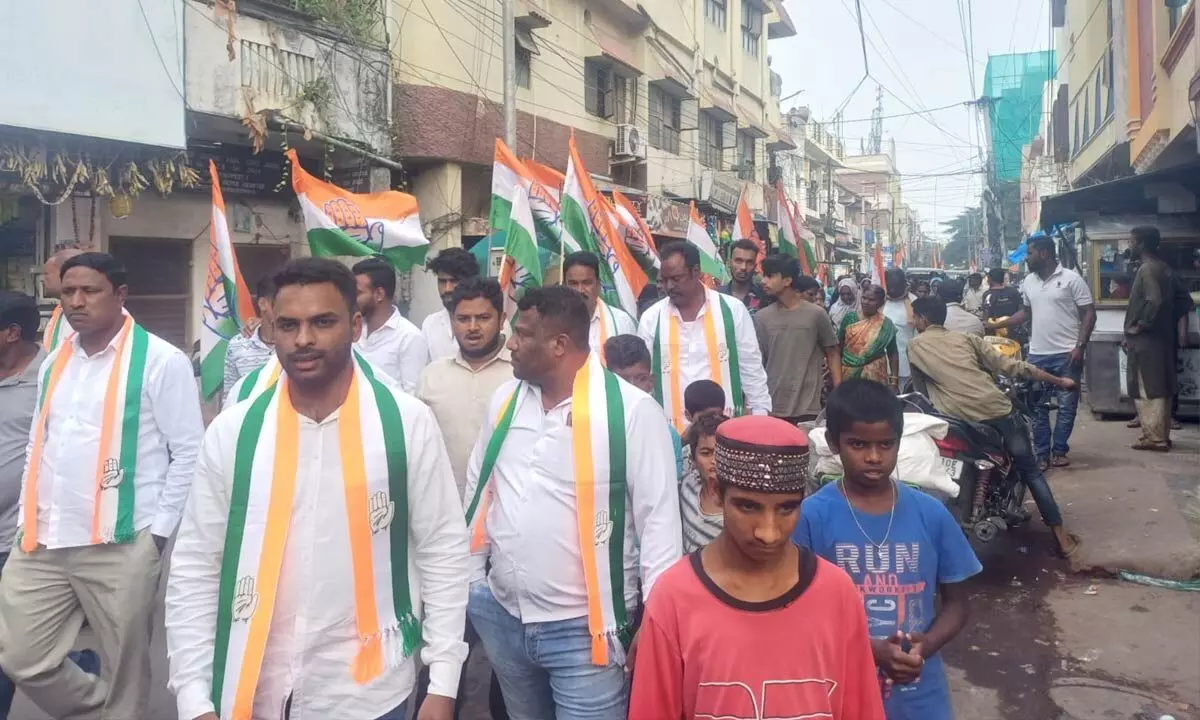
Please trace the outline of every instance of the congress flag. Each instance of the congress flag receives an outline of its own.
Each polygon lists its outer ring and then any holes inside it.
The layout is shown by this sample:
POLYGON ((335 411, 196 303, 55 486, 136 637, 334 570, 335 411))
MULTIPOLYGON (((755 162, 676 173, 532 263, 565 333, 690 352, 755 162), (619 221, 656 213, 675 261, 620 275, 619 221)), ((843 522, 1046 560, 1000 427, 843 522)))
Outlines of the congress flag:
POLYGON ((209 399, 221 391, 223 385, 225 356, 229 340, 237 336, 256 317, 252 299, 240 272, 230 237, 223 197, 215 164, 210 160, 209 165, 212 187, 212 208, 210 226, 210 242, 205 297, 202 309, 201 344, 201 382, 203 398, 209 399))
POLYGON ((816 264, 811 247, 802 236, 802 225, 793 209, 793 205, 787 198, 781 182, 777 182, 776 186, 779 221, 781 230, 780 239, 780 252, 799 259, 802 271, 805 275, 812 275, 816 264))
POLYGON ((314 177, 303 169, 294 150, 289 150, 293 187, 300 203, 312 255, 320 257, 339 256, 382 256, 399 271, 408 270, 413 264, 423 264, 429 243, 422 230, 416 198, 408 194, 393 190, 366 194, 353 193, 314 177))
POLYGON ((700 253, 701 271, 712 278, 716 283, 721 284, 728 282, 728 274, 724 264, 719 255, 717 247, 707 230, 703 219, 699 214, 694 201, 690 203, 690 219, 686 240, 699 248, 700 253))
POLYGON ((661 265, 655 242, 648 226, 633 204, 625 195, 614 189, 613 192, 614 224, 619 235, 624 238, 627 247, 640 268, 651 279, 656 279, 661 265))
POLYGON ((579 155, 572 132, 569 142, 569 160, 561 201, 561 219, 563 230, 563 253, 585 250, 596 253, 600 259, 602 297, 607 303, 621 308, 633 317, 637 317, 637 299, 649 278, 637 265, 622 238, 618 237, 612 221, 613 209, 607 200, 598 192, 579 155))
POLYGON ((542 286, 543 276, 535 236, 534 220, 531 212, 528 189, 520 184, 516 184, 511 197, 511 212, 505 231, 505 243, 499 281, 505 295, 505 311, 511 322, 516 323, 517 304, 526 288, 542 286))
MULTIPOLYGON (((493 230, 502 230, 507 227, 511 216, 513 200, 518 188, 522 188, 526 194, 535 231, 535 240, 539 246, 553 253, 559 253, 561 246, 561 228, 559 224, 561 175, 556 183, 552 180, 547 184, 532 164, 520 161, 501 139, 496 139, 495 144, 492 180, 492 193, 489 223, 493 230)), ((545 168, 550 174, 555 171, 545 168)))

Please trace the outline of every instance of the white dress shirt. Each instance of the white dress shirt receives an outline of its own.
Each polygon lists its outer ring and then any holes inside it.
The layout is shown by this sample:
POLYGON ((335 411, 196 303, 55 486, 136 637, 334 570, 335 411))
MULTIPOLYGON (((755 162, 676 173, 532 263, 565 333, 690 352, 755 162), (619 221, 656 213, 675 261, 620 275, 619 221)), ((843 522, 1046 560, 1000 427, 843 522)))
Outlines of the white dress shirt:
MULTIPOLYGON (((412 657, 365 685, 356 684, 350 669, 360 646, 356 631, 353 575, 338 433, 337 412, 320 422, 300 417, 299 458, 291 522, 267 644, 254 703, 254 718, 279 718, 289 695, 292 699, 290 720, 372 719, 402 704, 415 687, 416 669, 412 657)), ((441 436, 431 411, 417 399, 397 391, 395 395, 404 425, 409 513, 409 579, 413 608, 422 622, 421 660, 430 667, 430 693, 454 698, 467 649, 463 639, 467 593, 468 554, 466 529, 441 436)), ((249 403, 238 404, 219 415, 208 429, 183 523, 173 552, 165 602, 171 690, 176 694, 179 717, 189 719, 214 710, 211 691, 219 586, 237 441, 249 403)))
POLYGON ((369 332, 364 321, 362 335, 355 345, 372 365, 397 382, 406 393, 415 394, 421 371, 429 361, 429 355, 423 333, 394 307, 388 320, 374 332, 369 332))
MULTIPOLYGON (((486 519, 491 563, 489 586, 500 605, 524 623, 559 621, 587 616, 588 607, 584 571, 579 541, 569 397, 548 412, 543 409, 541 390, 526 383, 493 471, 493 494, 486 519)), ((647 597, 659 576, 683 554, 678 504, 678 484, 673 446, 664 413, 653 398, 620 379, 625 418, 627 465, 627 506, 624 540, 626 606, 636 606, 640 579, 642 598, 647 597)), ((478 481, 485 449, 492 436, 499 411, 517 383, 512 380, 495 393, 470 460, 466 496, 468 506, 478 481)), ((473 555, 473 580, 482 579, 483 554, 473 555)))
POLYGON ((427 346, 431 363, 440 359, 454 357, 458 352, 459 348, 453 332, 449 311, 445 307, 427 316, 420 327, 427 346))
MULTIPOLYGON (((709 301, 702 308, 693 322, 683 321, 678 310, 666 297, 646 310, 641 319, 638 332, 653 354, 656 333, 662 313, 669 312, 680 319, 680 356, 681 396, 689 384, 698 380, 712 379, 703 319, 711 304, 719 301, 719 294, 713 290, 705 290, 709 301)), ((773 406, 755 327, 751 315, 741 301, 728 302, 733 322, 738 355, 741 384, 748 414, 769 415, 773 406)), ((664 322, 663 333, 667 329, 664 322)), ((725 339, 717 338, 719 343, 725 339)))
MULTIPOLYGON (((50 549, 91 545, 96 486, 95 476, 108 380, 117 352, 118 333, 107 347, 89 358, 74 334, 58 351, 73 353, 58 384, 49 413, 39 470, 37 514, 39 543, 50 549)), ((192 363, 179 349, 149 332, 139 417, 133 529, 137 532, 149 527, 154 535, 167 538, 175 532, 186 503, 204 428, 192 363)), ((44 378, 47 366, 57 355, 50 355, 39 370, 39 378, 44 378)), ((31 429, 25 471, 26 475, 36 422, 31 429)))
POLYGON ((417 396, 431 408, 443 433, 460 499, 465 486, 469 459, 494 394, 499 387, 513 379, 511 357, 507 347, 502 345, 498 354, 481 367, 475 370, 457 351, 454 356, 433 361, 422 371, 417 396))
POLYGON ((623 334, 637 334, 637 324, 631 316, 620 308, 605 305, 602 301, 598 301, 597 306, 592 316, 589 332, 589 344, 592 351, 601 353, 602 349, 600 313, 604 312, 607 316, 605 319, 608 324, 608 334, 606 339, 623 334))

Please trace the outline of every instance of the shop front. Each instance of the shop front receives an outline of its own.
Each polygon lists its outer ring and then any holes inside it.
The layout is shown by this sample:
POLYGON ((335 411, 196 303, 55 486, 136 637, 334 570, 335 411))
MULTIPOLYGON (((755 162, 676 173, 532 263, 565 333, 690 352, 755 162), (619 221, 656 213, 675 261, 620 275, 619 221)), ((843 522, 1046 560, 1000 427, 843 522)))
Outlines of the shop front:
MULTIPOLYGON (((1126 374, 1127 357, 1124 348, 1124 319, 1138 262, 1130 257, 1130 229, 1145 225, 1157 227, 1162 237, 1161 254, 1193 301, 1200 304, 1200 214, 1197 203, 1200 169, 1169 171, 1125 179, 1044 199, 1041 220, 1044 227, 1068 223, 1066 231, 1056 232, 1060 261, 1067 265, 1075 264, 1089 285, 1095 303, 1097 319, 1085 363, 1088 406, 1097 417, 1132 415, 1136 411, 1128 390, 1126 374)), ((1178 379, 1179 415, 1193 417, 1200 416, 1200 322, 1195 311, 1187 316, 1189 342, 1178 350, 1178 379)))

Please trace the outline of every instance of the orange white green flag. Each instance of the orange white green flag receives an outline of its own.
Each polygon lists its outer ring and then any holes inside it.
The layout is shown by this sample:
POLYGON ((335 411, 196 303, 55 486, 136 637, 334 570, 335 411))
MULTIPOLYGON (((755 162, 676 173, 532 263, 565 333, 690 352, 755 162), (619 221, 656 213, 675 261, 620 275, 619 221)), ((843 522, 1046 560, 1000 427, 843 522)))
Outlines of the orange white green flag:
POLYGON ((627 247, 640 268, 651 279, 657 279, 661 261, 650 229, 633 204, 626 196, 614 189, 613 194, 614 224, 618 233, 624 240, 627 247))
POLYGON ((312 255, 320 257, 345 256, 381 256, 401 272, 423 262, 430 244, 422 229, 416 197, 394 190, 366 194, 353 193, 314 177, 302 168, 294 149, 286 153, 291 161, 292 183, 301 207, 312 255))
POLYGON ((686 239, 700 250, 700 265, 702 273, 709 276, 718 284, 723 284, 729 281, 727 270, 719 255, 717 246, 708 232, 704 220, 698 213, 694 201, 690 203, 690 219, 686 239))
POLYGON ((765 247, 754 226, 752 216, 747 204, 744 189, 738 203, 732 234, 733 240, 750 239, 758 248, 757 267, 761 272, 761 262, 765 255, 765 247))
POLYGON ((212 208, 210 226, 210 243, 204 302, 202 307, 201 344, 201 378, 202 394, 205 399, 211 398, 221 390, 223 384, 225 356, 228 342, 246 328, 255 317, 253 302, 239 268, 230 237, 225 207, 215 164, 210 160, 209 167, 212 186, 212 208))
POLYGON ((538 245, 553 253, 559 253, 561 246, 561 229, 558 223, 559 207, 562 180, 560 174, 557 182, 540 171, 555 172, 547 168, 535 168, 531 163, 521 162, 499 138, 495 140, 491 204, 489 223, 494 232, 507 228, 517 188, 523 188, 526 193, 535 231, 535 239, 538 245))
POLYGON ((780 253, 798 258, 800 262, 802 271, 806 275, 811 275, 815 266, 815 258, 808 243, 802 236, 801 225, 798 221, 792 209, 793 204, 788 201, 782 183, 776 183, 778 213, 781 230, 780 237, 780 253))
POLYGON ((528 189, 518 182, 512 189, 510 216, 505 227, 505 243, 499 281, 505 296, 505 311, 511 323, 516 323, 517 304, 527 288, 542 286, 543 275, 536 244, 534 222, 530 208, 528 189))
POLYGON ((562 192, 560 221, 563 229, 563 254, 580 250, 594 252, 601 260, 601 296, 607 304, 623 309, 633 317, 637 317, 637 298, 648 281, 648 277, 635 262, 624 241, 619 237, 612 220, 613 209, 607 200, 598 192, 579 155, 572 132, 569 142, 569 162, 562 192))

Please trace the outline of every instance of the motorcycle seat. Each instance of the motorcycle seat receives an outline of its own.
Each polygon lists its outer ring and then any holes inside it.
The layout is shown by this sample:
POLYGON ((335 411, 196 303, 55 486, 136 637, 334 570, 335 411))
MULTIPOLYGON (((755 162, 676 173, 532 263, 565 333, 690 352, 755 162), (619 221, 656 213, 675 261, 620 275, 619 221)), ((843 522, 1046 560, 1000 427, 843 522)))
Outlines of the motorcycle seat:
POLYGON ((997 449, 1004 447, 1004 440, 1002 434, 996 429, 988 425, 964 420, 956 417, 942 416, 949 424, 952 432, 957 432, 967 437, 972 444, 980 447, 997 449))

